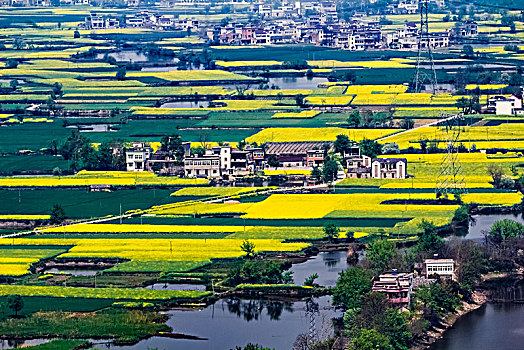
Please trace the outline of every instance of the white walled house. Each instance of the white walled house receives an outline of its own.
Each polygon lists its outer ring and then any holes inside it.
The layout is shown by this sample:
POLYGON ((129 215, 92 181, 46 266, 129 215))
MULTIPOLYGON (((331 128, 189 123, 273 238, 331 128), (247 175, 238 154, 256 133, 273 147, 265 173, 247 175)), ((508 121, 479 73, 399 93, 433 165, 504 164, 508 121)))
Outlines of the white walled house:
POLYGON ((371 167, 371 177, 377 179, 405 179, 407 176, 407 160, 404 158, 377 158, 372 161, 371 167))
POLYGON ((438 275, 444 279, 455 279, 454 268, 454 259, 441 259, 435 258, 433 259, 425 259, 424 262, 423 269, 425 277, 429 279, 433 275, 438 275))

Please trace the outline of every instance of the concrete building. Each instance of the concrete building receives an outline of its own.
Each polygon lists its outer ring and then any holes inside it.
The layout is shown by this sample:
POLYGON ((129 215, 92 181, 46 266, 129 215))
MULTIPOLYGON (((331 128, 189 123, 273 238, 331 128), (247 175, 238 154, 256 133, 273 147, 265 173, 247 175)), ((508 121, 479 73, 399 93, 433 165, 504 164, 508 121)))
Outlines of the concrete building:
POLYGON ((189 157, 184 160, 184 173, 186 177, 199 178, 197 177, 206 178, 218 178, 222 175, 221 171, 220 160, 220 156, 212 154, 206 154, 202 156, 189 157))
POLYGON ((522 100, 515 96, 511 95, 511 96, 496 95, 489 98, 486 110, 484 111, 487 113, 499 115, 512 115, 519 114, 522 109, 522 100))
POLYGON ((439 275, 443 279, 450 279, 455 280, 454 259, 439 259, 436 257, 433 259, 425 259, 423 265, 423 272, 425 277, 429 279, 433 275, 439 275))
POLYGON ((139 172, 146 171, 146 163, 150 158, 154 150, 146 143, 142 142, 134 142, 132 147, 125 149, 126 157, 126 170, 128 171, 139 172))
POLYGON ((408 306, 410 303, 411 294, 413 289, 413 273, 400 273, 393 269, 392 273, 387 274, 383 274, 374 278, 373 280, 372 291, 385 293, 389 303, 396 306, 408 306))
POLYGON ((372 161, 371 167, 371 177, 377 179, 405 179, 407 176, 407 160, 404 158, 377 158, 372 161))

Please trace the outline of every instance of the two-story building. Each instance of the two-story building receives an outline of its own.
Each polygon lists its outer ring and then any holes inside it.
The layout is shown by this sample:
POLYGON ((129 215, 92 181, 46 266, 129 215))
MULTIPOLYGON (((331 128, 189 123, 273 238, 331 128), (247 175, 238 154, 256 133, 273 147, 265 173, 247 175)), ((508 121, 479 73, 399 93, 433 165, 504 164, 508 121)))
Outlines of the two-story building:
POLYGON ((189 157, 184 160, 184 171, 185 177, 198 178, 217 178, 221 177, 222 173, 221 169, 220 156, 210 153, 199 156, 189 157))
POLYGON ((125 149, 126 157, 126 170, 131 171, 138 172, 147 171, 146 164, 150 158, 153 152, 153 150, 148 143, 140 142, 134 142, 132 147, 125 149))
POLYGON ((407 176, 407 160, 404 158, 376 158, 372 161, 371 168, 371 177, 377 179, 405 179, 407 176))
POLYGON ((407 306, 410 304, 410 300, 413 287, 413 273, 400 273, 394 270, 390 273, 386 273, 376 277, 373 279, 372 290, 374 292, 381 292, 385 294, 389 303, 396 306, 407 306))

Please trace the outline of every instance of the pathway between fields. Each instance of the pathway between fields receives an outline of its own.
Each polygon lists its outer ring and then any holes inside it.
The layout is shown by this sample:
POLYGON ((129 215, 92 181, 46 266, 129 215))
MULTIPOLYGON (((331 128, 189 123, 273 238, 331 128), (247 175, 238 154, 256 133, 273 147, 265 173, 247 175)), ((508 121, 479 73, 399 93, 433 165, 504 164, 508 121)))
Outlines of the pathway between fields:
POLYGON ((433 126, 442 122, 444 122, 458 118, 460 116, 458 113, 457 115, 453 115, 450 117, 444 119, 440 119, 424 125, 419 126, 415 128, 406 130, 395 134, 391 134, 380 138, 375 140, 376 142, 381 141, 389 137, 396 136, 397 136, 414 131, 421 128, 433 126))

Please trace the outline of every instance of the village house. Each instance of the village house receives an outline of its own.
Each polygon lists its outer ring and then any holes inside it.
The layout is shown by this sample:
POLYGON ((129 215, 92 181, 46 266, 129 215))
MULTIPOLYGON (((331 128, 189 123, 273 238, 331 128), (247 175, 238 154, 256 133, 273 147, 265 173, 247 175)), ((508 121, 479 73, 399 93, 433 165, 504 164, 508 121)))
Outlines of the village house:
POLYGON ((126 148, 125 152, 126 154, 126 171, 140 172, 147 171, 146 167, 146 163, 150 158, 154 150, 147 143, 143 142, 134 142, 130 148, 126 148))
POLYGON ((522 114, 522 99, 512 95, 510 96, 496 95, 489 98, 488 101, 487 106, 484 111, 486 113, 500 115, 509 115, 522 114))
POLYGON ((375 179, 405 179, 407 176, 407 160, 404 158, 377 158, 372 161, 371 168, 371 177, 375 179))
POLYGON ((374 292, 381 292, 385 294, 389 303, 395 306, 408 306, 410 303, 411 294, 413 289, 413 273, 400 273, 395 270, 391 271, 393 272, 380 275, 373 279, 372 290, 374 292))
POLYGON ((212 153, 207 153, 202 156, 197 156, 189 157, 184 159, 184 171, 185 177, 194 178, 220 178, 222 175, 221 169, 220 156, 216 155, 212 153))
POLYGON ((279 167, 288 168, 306 168, 310 169, 315 166, 321 167, 323 163, 325 149, 331 150, 333 146, 333 142, 311 141, 305 141, 301 142, 270 142, 266 143, 265 151, 266 161, 270 155, 277 158, 279 163, 279 167))
POLYGON ((443 279, 450 279, 455 280, 455 276, 454 261, 453 259, 439 259, 437 256, 432 259, 425 259, 423 263, 423 272, 424 276, 428 279, 433 275, 439 275, 443 279))

